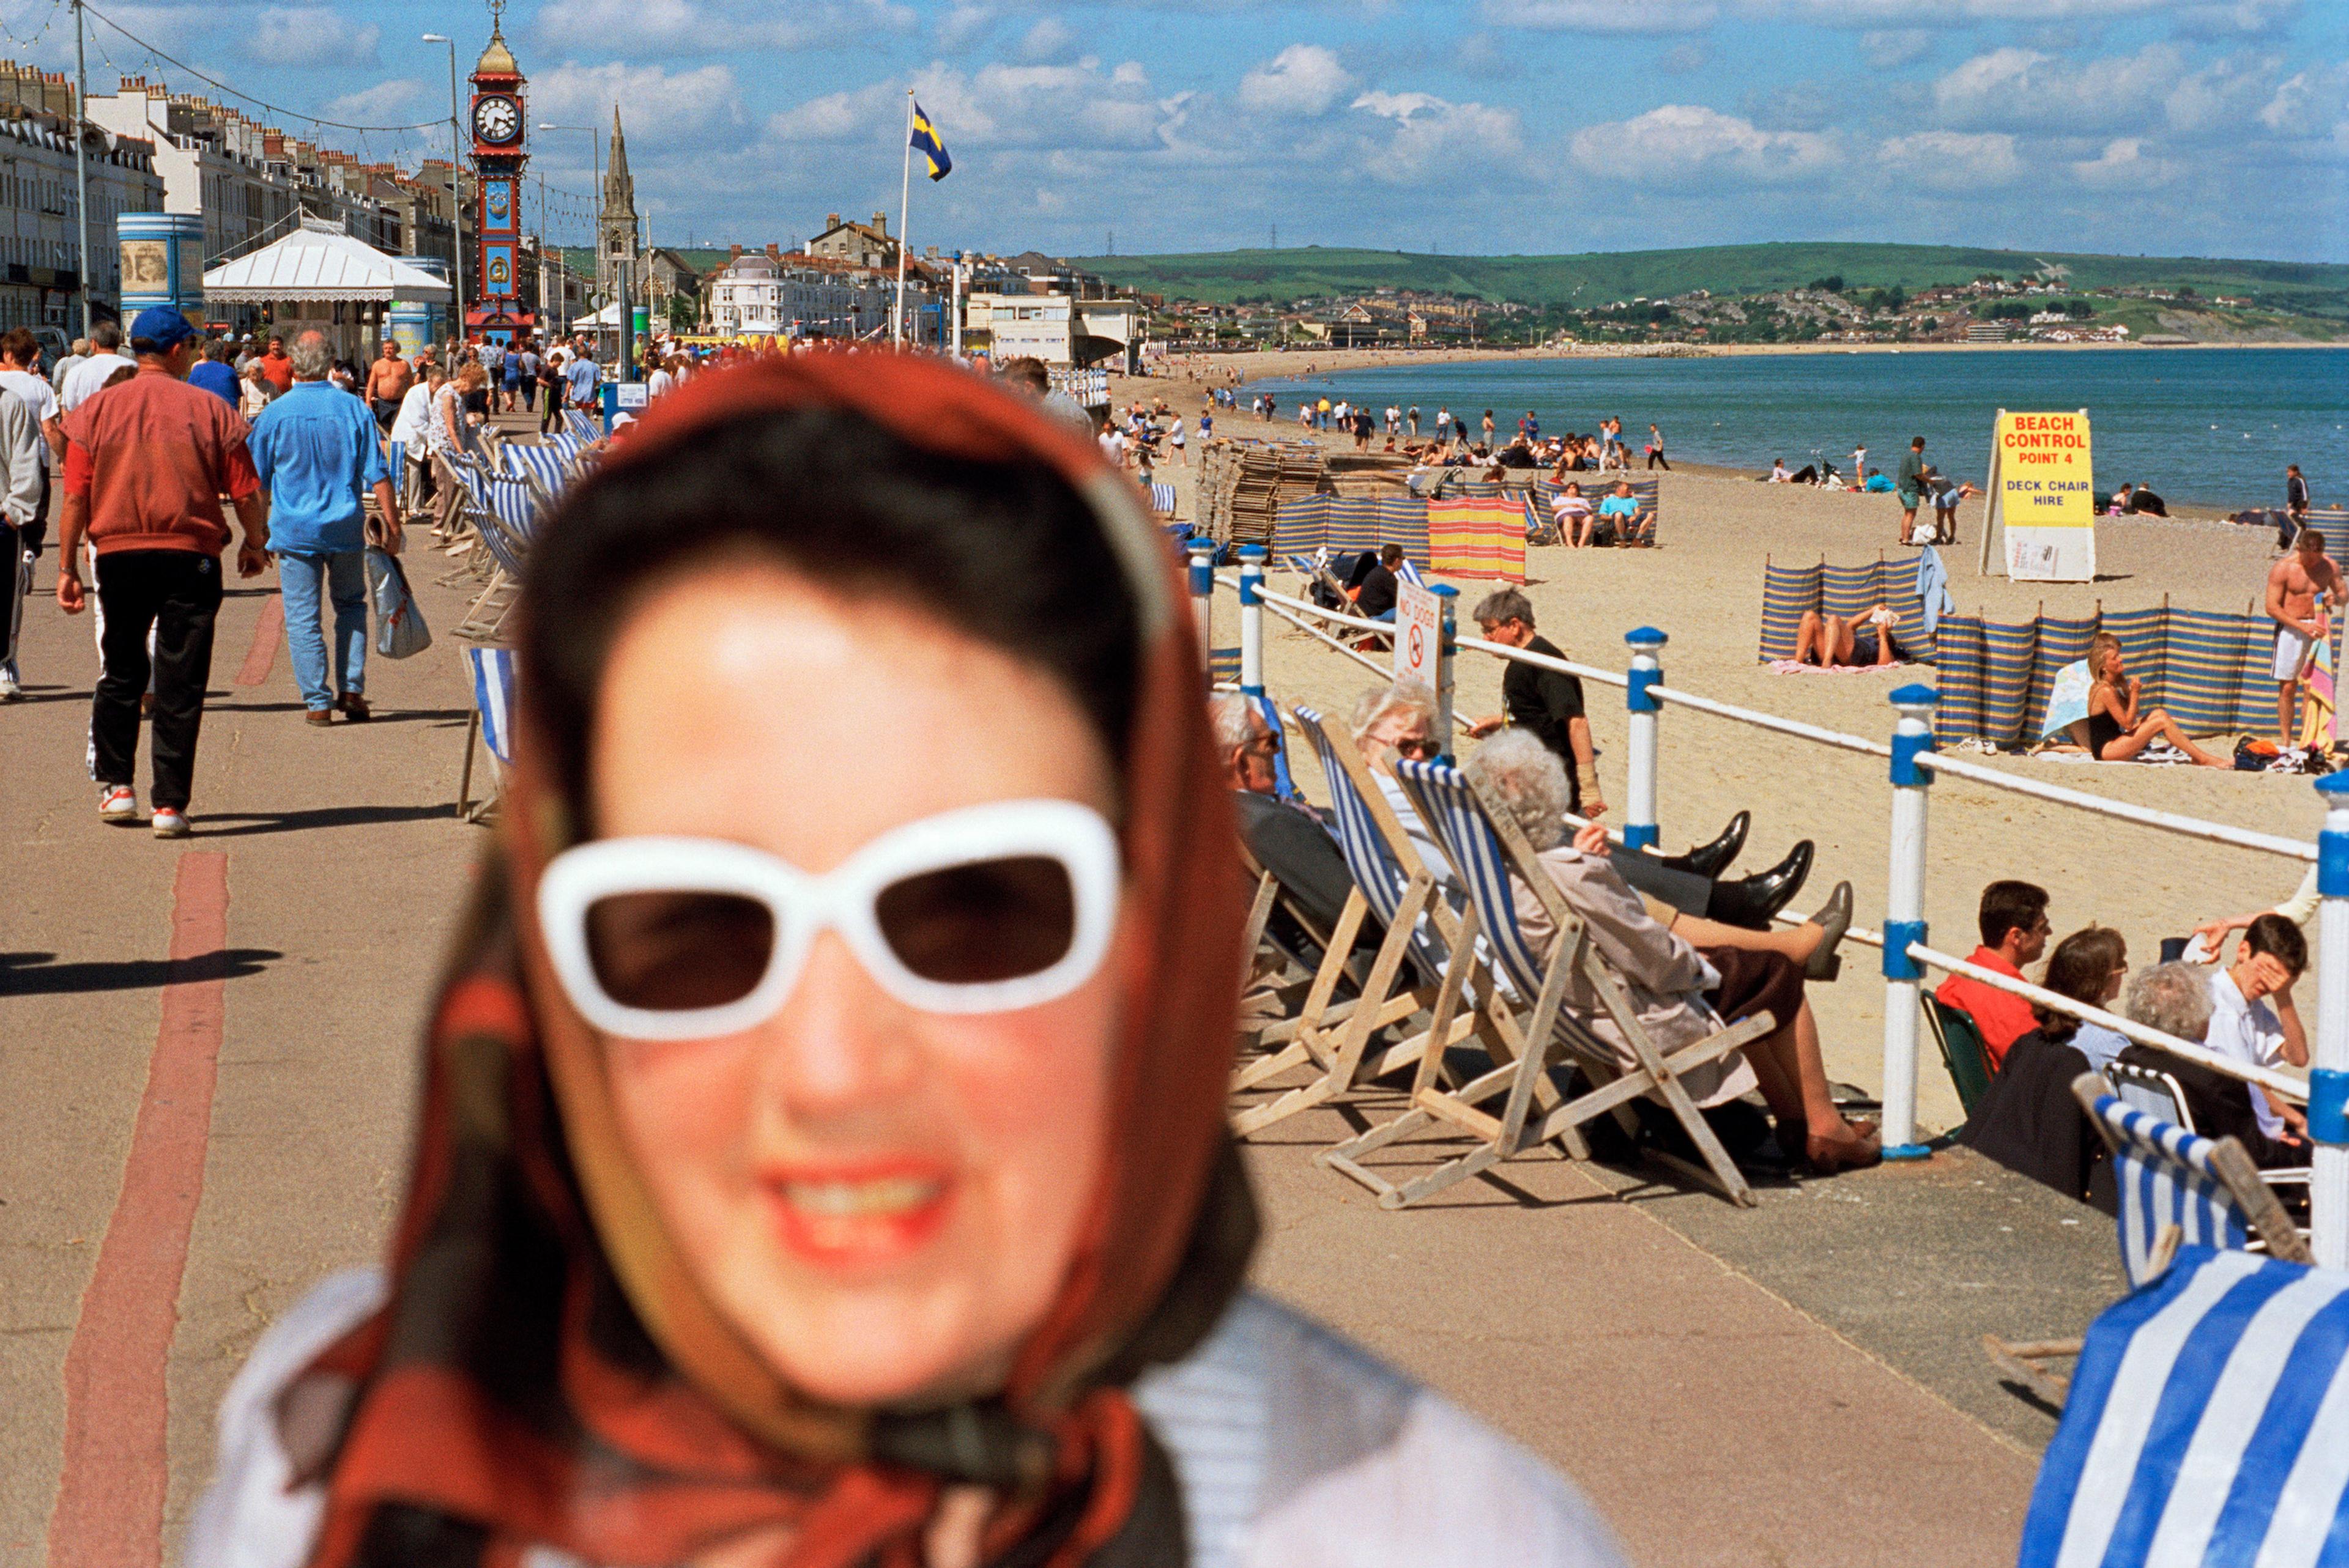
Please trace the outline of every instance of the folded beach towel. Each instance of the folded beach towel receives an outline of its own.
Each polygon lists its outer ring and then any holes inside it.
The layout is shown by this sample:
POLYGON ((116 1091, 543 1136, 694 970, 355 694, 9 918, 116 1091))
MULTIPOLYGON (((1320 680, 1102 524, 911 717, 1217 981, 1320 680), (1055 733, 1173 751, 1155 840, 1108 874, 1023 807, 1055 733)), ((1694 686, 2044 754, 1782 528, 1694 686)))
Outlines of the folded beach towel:
POLYGON ((2035 759, 2075 765, 2113 766, 2192 766, 2192 761, 2185 753, 2164 740, 2154 740, 2134 758, 2117 760, 2091 758, 2085 750, 2074 748, 2054 748, 2031 753, 2035 759))
POLYGON ((2083 659, 2065 665, 2056 672, 2049 702, 2047 716, 2042 730, 2043 738, 2064 733, 2074 724, 2086 719, 2088 716, 2088 696, 2091 685, 2086 660, 2083 659))

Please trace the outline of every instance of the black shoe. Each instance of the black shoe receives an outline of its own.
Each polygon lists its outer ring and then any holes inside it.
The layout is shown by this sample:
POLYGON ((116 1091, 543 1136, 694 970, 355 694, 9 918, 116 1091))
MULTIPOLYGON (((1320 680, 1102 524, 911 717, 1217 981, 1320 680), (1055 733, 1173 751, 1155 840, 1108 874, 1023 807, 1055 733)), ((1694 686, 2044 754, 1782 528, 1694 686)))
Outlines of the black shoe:
POLYGON ((1713 841, 1694 847, 1679 856, 1666 858, 1662 862, 1666 867, 1716 880, 1722 872, 1733 863, 1744 844, 1750 826, 1750 812, 1740 810, 1730 820, 1722 833, 1713 841))
POLYGON ((1705 913, 1706 918, 1758 931, 1770 930, 1772 917, 1797 894, 1811 868, 1816 846, 1806 839, 1796 843, 1784 861, 1767 871, 1735 882, 1717 882, 1705 913))

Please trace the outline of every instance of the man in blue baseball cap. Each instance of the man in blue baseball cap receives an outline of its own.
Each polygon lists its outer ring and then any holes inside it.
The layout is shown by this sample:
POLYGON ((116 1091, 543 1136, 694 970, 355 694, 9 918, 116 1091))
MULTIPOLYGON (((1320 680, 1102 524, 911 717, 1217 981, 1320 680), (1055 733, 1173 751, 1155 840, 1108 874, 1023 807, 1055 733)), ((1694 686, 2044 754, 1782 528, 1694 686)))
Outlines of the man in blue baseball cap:
POLYGON ((268 566, 268 501, 247 449, 245 421, 227 403, 185 381, 199 330, 176 310, 153 306, 139 314, 129 331, 138 373, 90 397, 68 415, 57 599, 67 614, 78 614, 88 603, 78 552, 86 534, 95 555, 96 594, 102 615, 101 672, 92 701, 92 751, 102 820, 128 822, 139 816, 133 784, 142 694, 153 674, 151 826, 158 838, 184 838, 218 607, 222 596, 222 557, 231 536, 220 499, 234 502, 243 534, 237 559, 241 576, 255 577, 268 566), (151 665, 147 643, 150 627, 156 634, 151 665))

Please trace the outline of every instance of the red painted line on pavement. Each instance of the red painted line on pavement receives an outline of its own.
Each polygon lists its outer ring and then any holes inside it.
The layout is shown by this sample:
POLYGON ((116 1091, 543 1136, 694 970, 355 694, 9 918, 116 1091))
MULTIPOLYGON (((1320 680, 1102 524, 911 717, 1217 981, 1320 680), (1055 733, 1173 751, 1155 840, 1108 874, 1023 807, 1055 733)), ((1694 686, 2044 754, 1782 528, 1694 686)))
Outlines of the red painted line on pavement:
POLYGON ((257 622, 253 641, 243 664, 233 683, 240 686, 255 686, 266 681, 272 670, 277 648, 283 640, 285 626, 282 596, 273 593, 265 601, 257 622))
POLYGON ((154 1568, 162 1560, 162 1524, 168 1480, 166 1370, 186 1258, 202 1190, 224 1013, 224 982, 214 965, 191 965, 226 950, 227 855, 215 851, 188 851, 180 857, 174 889, 170 975, 162 992, 160 1023, 119 1195, 65 1361, 66 1410, 62 1477, 46 1542, 49 1568, 154 1568))

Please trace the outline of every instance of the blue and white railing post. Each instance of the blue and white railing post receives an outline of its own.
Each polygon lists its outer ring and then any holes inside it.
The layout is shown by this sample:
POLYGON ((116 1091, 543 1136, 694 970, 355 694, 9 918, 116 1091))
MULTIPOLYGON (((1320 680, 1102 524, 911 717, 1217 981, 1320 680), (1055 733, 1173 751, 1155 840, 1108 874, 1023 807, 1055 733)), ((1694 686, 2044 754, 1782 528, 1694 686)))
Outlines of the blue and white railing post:
POLYGON ((1895 690, 1889 697, 1899 715, 1891 743, 1890 780, 1893 787, 1889 885, 1882 961, 1887 984, 1880 1143, 1886 1159, 1919 1159, 1930 1151, 1915 1140, 1920 996, 1925 970, 1909 951, 1912 944, 1925 943, 1927 930, 1923 913, 1930 773, 1918 763, 1919 754, 1933 749, 1932 717, 1939 694, 1932 688, 1914 683, 1895 690))
POLYGON ((1429 590, 1437 597, 1440 619, 1436 689, 1437 711, 1435 733, 1440 742, 1444 760, 1454 761, 1457 589, 1446 583, 1428 584, 1429 590))
POLYGON ((1263 658, 1264 614, 1261 596, 1268 550, 1261 544, 1242 544, 1237 551, 1239 564, 1237 583, 1240 637, 1240 689, 1249 697, 1262 696, 1266 691, 1263 658))
POLYGON ((1213 562, 1217 547, 1213 539, 1195 534, 1185 542, 1189 559, 1188 583, 1195 608, 1195 628, 1204 669, 1212 671, 1213 645, 1212 640, 1214 577, 1213 562))
POLYGON ((2313 1253, 2319 1266, 2336 1269, 2349 1266, 2349 773, 2333 773, 2317 780, 2316 787, 2326 805, 2326 817, 2318 840, 2318 890, 2321 896, 2317 961, 2317 1024, 2312 1055, 2307 1122, 2313 1147, 2311 1191, 2313 1253))
POLYGON ((1664 632, 1643 626, 1625 634, 1632 652, 1627 684, 1629 773, 1622 840, 1626 849, 1653 848, 1659 841, 1658 806, 1659 716, 1662 706, 1651 690, 1662 680, 1659 654, 1669 639, 1664 632))

